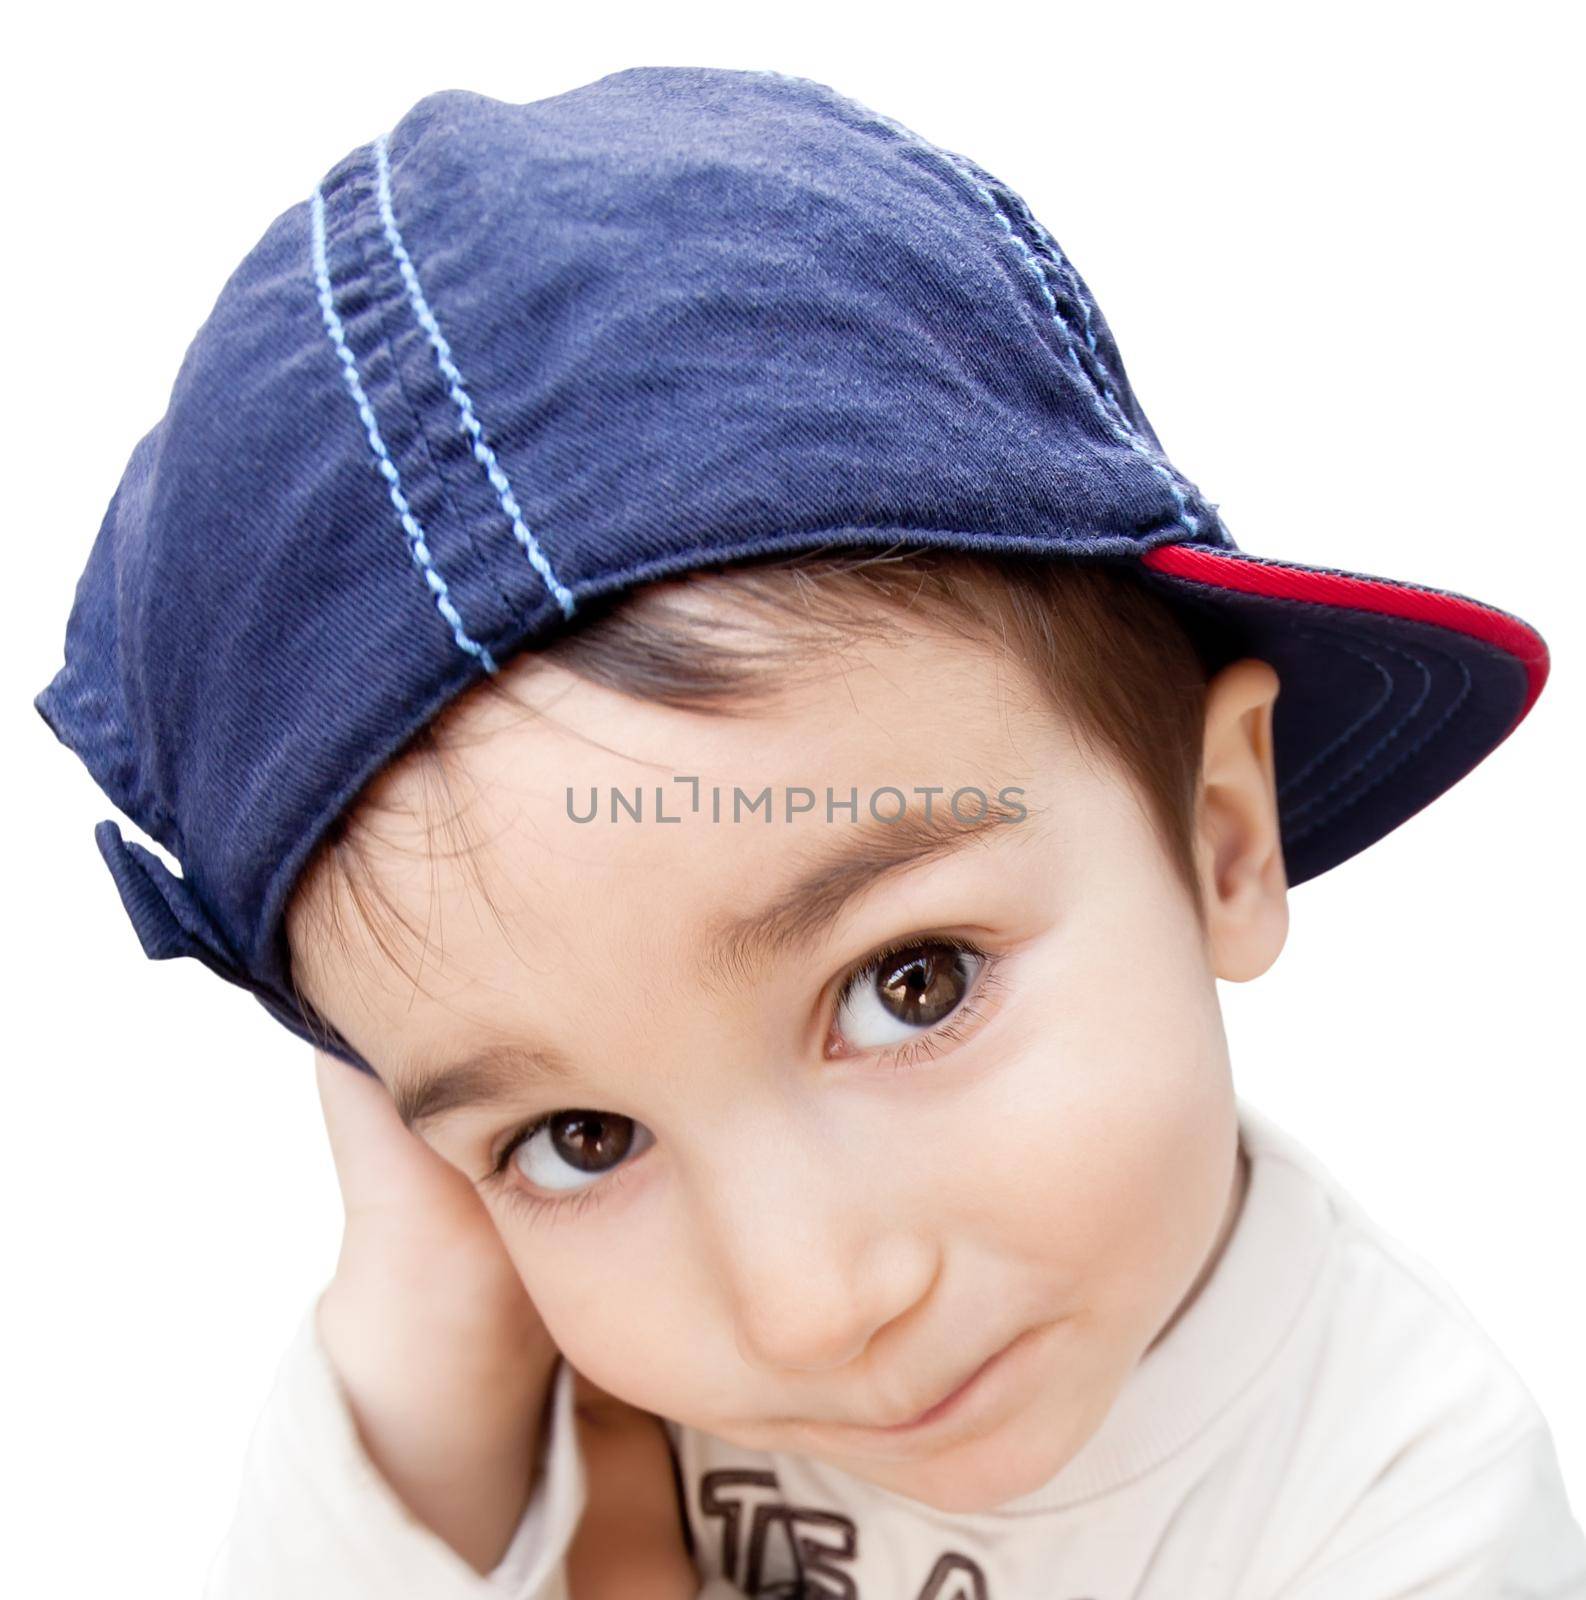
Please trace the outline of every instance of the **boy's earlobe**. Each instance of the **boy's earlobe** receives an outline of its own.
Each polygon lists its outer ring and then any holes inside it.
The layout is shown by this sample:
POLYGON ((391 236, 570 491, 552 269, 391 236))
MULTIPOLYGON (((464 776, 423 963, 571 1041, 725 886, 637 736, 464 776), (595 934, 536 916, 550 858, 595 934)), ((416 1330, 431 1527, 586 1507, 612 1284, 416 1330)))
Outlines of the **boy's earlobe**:
POLYGON ((1196 844, 1205 913, 1207 943, 1215 975, 1230 981, 1247 981, 1268 971, 1282 949, 1288 930, 1287 885, 1278 818, 1272 720, 1280 684, 1276 671, 1265 661, 1246 657, 1223 668, 1207 686, 1202 777, 1196 844))

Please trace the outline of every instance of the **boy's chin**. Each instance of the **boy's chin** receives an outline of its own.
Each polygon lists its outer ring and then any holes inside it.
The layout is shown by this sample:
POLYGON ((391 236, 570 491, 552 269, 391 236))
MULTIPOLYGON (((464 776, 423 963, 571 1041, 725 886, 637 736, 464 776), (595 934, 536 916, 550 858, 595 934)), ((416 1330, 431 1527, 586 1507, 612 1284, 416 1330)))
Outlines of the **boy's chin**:
POLYGON ((1069 1463, 1098 1428, 1109 1407, 1099 1404, 1090 1418, 1067 1418, 1068 1426, 1028 1409, 980 1437, 908 1460, 886 1461, 824 1457, 843 1471, 874 1486, 946 1514, 986 1513, 1042 1488, 1069 1463))

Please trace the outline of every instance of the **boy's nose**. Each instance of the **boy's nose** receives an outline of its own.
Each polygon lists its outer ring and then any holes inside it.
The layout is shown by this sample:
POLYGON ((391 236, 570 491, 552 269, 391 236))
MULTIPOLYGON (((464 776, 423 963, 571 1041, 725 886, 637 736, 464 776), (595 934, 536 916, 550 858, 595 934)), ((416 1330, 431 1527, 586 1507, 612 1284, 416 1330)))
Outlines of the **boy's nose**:
POLYGON ((928 1234, 898 1219, 907 1213, 886 1202, 886 1191, 873 1172, 853 1182, 837 1182, 828 1166, 813 1165, 786 1149, 782 1154, 721 1174, 709 1198, 711 1217, 708 1227, 742 1358, 750 1365, 771 1371, 836 1369, 859 1357, 879 1331, 929 1298, 940 1265, 939 1246, 928 1234))

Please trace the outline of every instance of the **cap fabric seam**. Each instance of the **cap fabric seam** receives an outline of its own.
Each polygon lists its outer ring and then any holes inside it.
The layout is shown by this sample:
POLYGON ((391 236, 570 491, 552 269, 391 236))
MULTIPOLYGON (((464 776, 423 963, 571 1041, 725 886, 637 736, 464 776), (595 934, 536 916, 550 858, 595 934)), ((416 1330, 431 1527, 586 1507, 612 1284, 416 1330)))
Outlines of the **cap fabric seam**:
POLYGON ((557 577, 548 555, 525 523, 508 478, 489 442, 451 354, 450 347, 428 302, 395 218, 387 156, 387 133, 382 133, 374 143, 377 165, 378 199, 383 231, 406 287, 409 307, 425 333, 439 370, 449 386, 447 392, 461 414, 461 426, 470 435, 473 455, 483 469, 510 524, 515 539, 567 618, 571 618, 577 606, 571 591, 557 577))
MULTIPOLYGON (((1452 720, 1469 698, 1473 683, 1468 665, 1461 659, 1428 646, 1428 654, 1439 655, 1458 669, 1461 679, 1460 691, 1412 743, 1401 747, 1394 759, 1385 765, 1378 763, 1376 772, 1368 781, 1296 831, 1287 831, 1288 843, 1295 843, 1331 823, 1379 785, 1452 720)), ((1299 815, 1332 794, 1348 780, 1369 770, 1378 757, 1412 724, 1431 691, 1433 679, 1428 663, 1415 653, 1383 640, 1382 647, 1414 663, 1424 675, 1426 683, 1411 708, 1351 768, 1337 776, 1328 787, 1286 815, 1299 815)))
MULTIPOLYGON (((403 362, 398 356, 386 314, 392 308, 391 296, 378 296, 378 339, 392 366, 392 387, 411 421, 451 524, 466 541, 474 561, 515 622, 521 623, 527 619, 519 606, 506 595, 476 538, 469 518, 462 513, 445 470, 431 445, 424 421, 431 407, 421 408, 409 388, 403 362)), ((356 229, 357 244, 366 280, 373 286, 372 259, 368 247, 369 229, 361 226, 356 229)), ((410 303, 399 293, 396 303, 404 312, 411 309, 410 303)), ((400 318, 404 328, 412 326, 404 313, 400 318)))
POLYGON ((366 441, 376 457, 376 469, 387 481, 388 493, 407 539, 410 557, 418 566, 442 617, 450 624, 458 649, 481 660, 491 672, 496 668, 488 650, 471 637, 456 605, 451 601, 446 581, 432 560, 422 527, 402 491, 399 472, 386 447, 371 405, 358 373, 356 359, 346 339, 345 329, 335 308, 326 249, 324 198, 317 185, 311 200, 311 239, 312 263, 322 315, 346 387, 365 426, 366 441))
MULTIPOLYGON (((1077 355, 1073 336, 1054 297, 1040 257, 1020 235, 996 197, 966 164, 966 160, 924 138, 904 125, 820 83, 779 72, 769 72, 769 76, 814 87, 839 99, 874 123, 892 130, 906 143, 945 164, 947 170, 983 204, 1001 226, 1005 237, 1016 245, 1062 339, 1069 361, 1080 377, 1082 390, 1091 400, 1093 414, 1116 439, 1140 456, 1153 473, 1166 481, 1178 509, 1178 519, 1191 540, 1200 534, 1200 521, 1191 510, 1176 473, 1165 465, 1153 448, 1138 434, 1126 417, 1122 424, 1109 415, 1097 384, 1077 355)), ((997 179, 998 188, 1008 187, 997 179)))

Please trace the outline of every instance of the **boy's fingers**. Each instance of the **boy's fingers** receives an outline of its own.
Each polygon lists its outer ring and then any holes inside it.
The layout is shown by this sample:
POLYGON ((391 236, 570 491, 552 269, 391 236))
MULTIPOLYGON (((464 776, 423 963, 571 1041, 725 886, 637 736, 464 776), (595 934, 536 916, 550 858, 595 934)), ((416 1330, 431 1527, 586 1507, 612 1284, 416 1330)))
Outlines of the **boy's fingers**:
POLYGON ((317 1091, 338 1173, 365 1160, 369 1145, 393 1139, 393 1130, 404 1133, 389 1093, 381 1082, 318 1049, 314 1050, 317 1091))
POLYGON ((317 1049, 315 1053, 316 1080, 334 1165, 344 1201, 349 1207, 382 1205, 412 1194, 416 1186, 456 1180, 462 1176, 402 1123, 389 1090, 375 1077, 317 1049))

